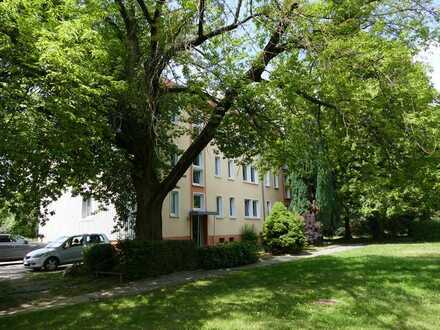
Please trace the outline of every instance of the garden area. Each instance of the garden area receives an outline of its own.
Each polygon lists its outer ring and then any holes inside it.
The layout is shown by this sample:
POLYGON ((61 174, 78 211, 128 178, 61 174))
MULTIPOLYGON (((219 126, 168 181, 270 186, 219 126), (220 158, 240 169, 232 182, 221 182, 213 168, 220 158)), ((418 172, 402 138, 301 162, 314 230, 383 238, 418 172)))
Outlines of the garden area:
POLYGON ((377 244, 334 255, 301 260, 276 266, 242 270, 221 278, 202 280, 180 286, 174 286, 136 296, 70 306, 53 311, 39 311, 2 318, 0 329, 45 329, 49 328, 66 329, 86 328, 91 329, 237 329, 296 329, 438 329, 440 325, 440 302, 438 294, 440 287, 440 243, 398 244, 377 244))

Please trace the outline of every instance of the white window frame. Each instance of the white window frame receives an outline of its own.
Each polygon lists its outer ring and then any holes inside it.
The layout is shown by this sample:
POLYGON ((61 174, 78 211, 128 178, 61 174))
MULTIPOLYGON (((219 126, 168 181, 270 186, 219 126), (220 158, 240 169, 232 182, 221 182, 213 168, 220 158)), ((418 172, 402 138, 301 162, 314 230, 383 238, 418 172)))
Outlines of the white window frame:
POLYGON ((179 191, 175 190, 170 192, 170 217, 178 218, 179 217, 180 209, 179 211, 180 205, 179 205, 180 203, 179 198, 180 196, 179 191), (175 195, 176 197, 176 208, 174 211, 176 212, 173 212, 173 199, 175 195))
POLYGON ((255 166, 253 165, 242 165, 242 168, 243 182, 254 184, 258 184, 258 173, 255 166), (252 179, 253 176, 253 181, 252 179))
POLYGON ((93 212, 93 207, 92 198, 90 197, 83 197, 82 200, 82 211, 81 209, 82 218, 85 218, 91 216, 93 212))
POLYGON ((271 211, 272 207, 272 205, 271 201, 266 201, 266 215, 269 215, 271 211))
POLYGON ((204 193, 194 192, 193 194, 192 205, 194 210, 204 210, 205 208, 205 195, 204 193), (195 196, 200 196, 201 198, 201 207, 196 209, 194 201, 195 196))
POLYGON ((244 214, 246 219, 260 219, 260 205, 259 200, 257 200, 250 198, 245 198, 244 201, 244 214), (246 215, 246 207, 247 201, 249 204, 248 203, 249 206, 248 215, 246 215), (254 213, 254 205, 256 205, 255 209, 256 209, 254 213))
POLYGON ((278 174, 274 174, 274 187, 275 189, 279 189, 279 176, 278 174))
POLYGON ((265 175, 264 182, 265 180, 265 187, 269 188, 271 185, 271 176, 270 172, 267 172, 265 175))
POLYGON ((236 219, 237 215, 236 206, 236 201, 235 197, 230 197, 229 200, 229 205, 228 210, 229 218, 232 219, 236 219), (232 200, 232 204, 231 202, 232 200))
POLYGON ((197 186, 204 186, 204 159, 203 152, 200 152, 196 159, 200 160, 199 161, 199 165, 194 163, 195 159, 193 162, 192 169, 192 185, 197 186), (194 174, 195 172, 199 172, 200 174, 200 183, 194 182, 194 174))
POLYGON ((224 216, 224 210, 223 197, 221 196, 216 196, 216 213, 217 211, 216 219, 222 219, 224 216))
POLYGON ((215 156, 214 161, 214 175, 217 177, 221 177, 221 158, 219 156, 215 156))
POLYGON ((235 164, 233 160, 228 160, 227 164, 228 178, 228 179, 232 180, 235 179, 235 164))

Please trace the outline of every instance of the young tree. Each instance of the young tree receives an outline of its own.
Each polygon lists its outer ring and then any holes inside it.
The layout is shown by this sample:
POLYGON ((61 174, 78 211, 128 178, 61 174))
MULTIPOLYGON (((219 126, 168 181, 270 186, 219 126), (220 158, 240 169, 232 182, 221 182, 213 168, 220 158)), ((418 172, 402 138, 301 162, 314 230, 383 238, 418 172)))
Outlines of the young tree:
MULTIPOLYGON (((277 111, 271 111, 261 98, 267 98, 274 88, 283 88, 287 80, 294 85, 296 95, 316 101, 310 79, 298 80, 299 75, 287 76, 278 73, 289 65, 296 65, 294 72, 305 78, 305 55, 326 54, 327 40, 352 40, 360 34, 370 35, 382 40, 395 40, 417 44, 431 38, 433 13, 431 2, 426 0, 348 1, 208 1, 125 0, 105 1, 25 1, 7 0, 0 4, 2 21, 1 39, 6 46, 1 48, 2 106, 1 124, 3 139, 9 143, 2 145, 0 160, 3 164, 1 186, 3 194, 11 201, 18 192, 46 205, 67 187, 114 203, 121 218, 128 216, 130 208, 136 208, 136 236, 145 239, 162 239, 161 208, 164 199, 191 165, 194 158, 213 140, 229 155, 253 154, 259 150, 254 147, 261 139, 273 137, 267 125, 277 125, 281 119, 277 111), (177 149, 176 138, 190 133, 193 141, 183 150, 177 149), (184 125, 174 127, 170 118, 180 114, 184 125), (176 164, 171 161, 175 153, 181 154, 176 164), (193 124, 201 125, 201 131, 189 129, 193 124)), ((376 51, 368 47, 367 54, 376 51)))

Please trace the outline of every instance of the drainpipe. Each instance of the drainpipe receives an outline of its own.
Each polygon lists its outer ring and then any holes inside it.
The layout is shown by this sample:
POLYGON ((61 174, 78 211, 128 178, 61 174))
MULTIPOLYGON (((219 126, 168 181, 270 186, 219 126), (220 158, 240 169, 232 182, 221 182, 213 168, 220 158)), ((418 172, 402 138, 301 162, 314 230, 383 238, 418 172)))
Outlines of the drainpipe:
POLYGON ((262 198, 263 208, 262 206, 263 214, 263 222, 265 222, 266 218, 266 209, 265 196, 264 185, 265 187, 264 179, 264 177, 262 181, 261 179, 262 185, 262 198))

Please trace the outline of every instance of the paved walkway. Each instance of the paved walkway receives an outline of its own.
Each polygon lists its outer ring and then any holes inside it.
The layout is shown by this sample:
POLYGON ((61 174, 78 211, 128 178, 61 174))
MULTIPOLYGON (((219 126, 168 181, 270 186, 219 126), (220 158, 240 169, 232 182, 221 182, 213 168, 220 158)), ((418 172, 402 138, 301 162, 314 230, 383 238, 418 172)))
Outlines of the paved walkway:
POLYGON ((229 273, 247 269, 270 266, 302 259, 332 254, 350 250, 365 246, 360 244, 352 245, 335 245, 318 249, 317 251, 307 252, 297 255, 290 255, 274 256, 270 258, 261 260, 255 264, 228 269, 188 271, 186 272, 179 272, 159 277, 155 279, 150 279, 128 283, 117 287, 72 297, 57 297, 50 301, 31 304, 24 304, 18 307, 0 311, 0 316, 13 315, 19 313, 40 310, 96 301, 111 298, 135 295, 146 292, 165 287, 187 283, 203 279, 226 276, 229 273))

